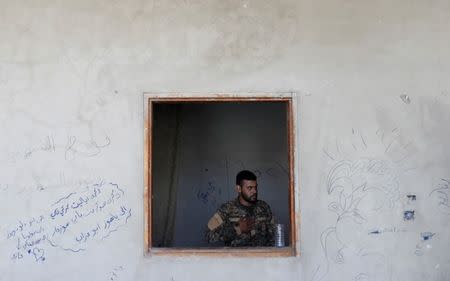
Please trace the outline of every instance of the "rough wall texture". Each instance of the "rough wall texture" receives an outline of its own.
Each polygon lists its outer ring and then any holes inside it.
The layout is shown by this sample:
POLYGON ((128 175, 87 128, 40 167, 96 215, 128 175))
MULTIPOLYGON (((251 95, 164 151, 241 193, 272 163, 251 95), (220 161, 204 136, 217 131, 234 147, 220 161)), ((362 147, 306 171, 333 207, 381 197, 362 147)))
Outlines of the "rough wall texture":
POLYGON ((450 102, 449 1, 428 1, 283 1, 38 1, 0 1, 0 122, 2 131, 0 160, 0 280, 306 280, 428 280, 450 280, 449 227, 450 132, 447 125, 450 120, 450 102), (172 92, 297 92, 297 198, 301 215, 300 235, 302 255, 294 258, 271 258, 143 257, 143 92, 172 92))

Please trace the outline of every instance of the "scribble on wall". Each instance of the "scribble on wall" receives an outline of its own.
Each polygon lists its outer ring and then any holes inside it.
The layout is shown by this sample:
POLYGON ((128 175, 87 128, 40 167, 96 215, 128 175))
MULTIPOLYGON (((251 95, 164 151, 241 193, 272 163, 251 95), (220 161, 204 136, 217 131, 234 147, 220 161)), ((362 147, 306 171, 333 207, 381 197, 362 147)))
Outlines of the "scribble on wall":
MULTIPOLYGON (((328 206, 328 210, 336 215, 335 224, 327 228, 321 233, 320 242, 325 259, 324 263, 317 268, 313 275, 312 280, 322 280, 329 272, 332 264, 345 264, 347 258, 357 258, 361 260, 375 258, 386 267, 384 254, 373 252, 368 252, 361 248, 357 251, 352 253, 353 257, 347 257, 346 249, 351 247, 347 238, 348 234, 366 223, 369 216, 383 210, 393 209, 400 197, 398 177, 395 164, 390 161, 370 158, 363 158, 354 161, 344 160, 337 162, 331 169, 327 177, 326 186, 327 193, 331 201, 328 206)), ((370 272, 355 272, 353 280, 369 280, 370 272)), ((370 235, 393 231, 389 229, 376 229, 366 232, 370 235)), ((352 244, 353 249, 358 247, 352 244)))
POLYGON ((410 221, 415 219, 415 211, 413 210, 406 210, 408 211, 404 211, 403 218, 406 221, 410 221))
POLYGON ((220 196, 222 191, 221 192, 221 188, 216 185, 214 181, 208 181, 206 189, 200 190, 201 189, 198 190, 196 195, 199 200, 204 204, 211 204, 214 206, 218 205, 217 200, 217 196, 220 196))
POLYGON ((418 149, 413 140, 402 134, 401 128, 395 127, 380 126, 375 132, 365 132, 357 128, 352 128, 346 136, 340 137, 326 137, 322 150, 323 161, 329 165, 325 182, 325 188, 328 199, 328 215, 332 214, 332 223, 325 226, 320 236, 320 245, 322 249, 322 259, 311 273, 310 281, 329 280, 393 280, 392 265, 389 256, 377 247, 376 241, 380 239, 395 239, 392 234, 409 233, 406 224, 412 225, 414 220, 404 222, 402 216, 404 211, 416 211, 415 201, 420 197, 410 191, 401 192, 400 183, 409 173, 413 173, 418 167, 412 160, 418 149), (387 216, 393 220, 390 225, 379 225, 387 216), (346 275, 337 277, 337 273, 346 275), (358 269, 357 263, 361 265, 358 269))
POLYGON ((107 147, 111 144, 111 139, 107 135, 100 141, 91 140, 89 141, 82 140, 78 137, 73 135, 68 135, 66 140, 59 139, 55 139, 54 135, 47 135, 44 140, 39 143, 26 148, 23 154, 23 159, 27 160, 39 153, 50 153, 63 152, 65 160, 73 160, 76 156, 83 157, 94 157, 98 155, 107 147))
POLYGON ((132 215, 131 209, 125 203, 124 198, 125 192, 117 184, 101 181, 87 186, 81 191, 72 192, 62 197, 48 207, 48 211, 30 218, 18 220, 16 224, 8 228, 6 238, 14 243, 11 256, 11 260, 19 260, 31 256, 37 262, 42 262, 46 260, 46 253, 49 249, 54 248, 75 253, 86 250, 91 242, 98 242, 107 238, 114 232, 127 223, 132 215))
POLYGON ((424 240, 424 241, 432 239, 432 238, 435 234, 436 233, 428 232, 422 232, 421 235, 422 240, 424 240))
POLYGON ((450 192, 450 180, 445 179, 441 179, 441 180, 437 186, 437 187, 432 190, 429 195, 434 202, 434 204, 439 212, 445 215, 450 215, 450 206, 449 202, 450 192))
POLYGON ((361 210, 366 209, 366 211, 375 211, 384 207, 388 207, 392 208, 399 197, 399 189, 397 176, 393 168, 389 162, 383 160, 369 159, 363 159, 355 161, 340 161, 334 166, 328 176, 327 183, 327 189, 328 195, 333 197, 334 201, 329 204, 329 210, 338 214, 338 221, 345 217, 351 217, 357 223, 362 223, 367 219, 361 210), (370 198, 377 201, 365 202, 368 208, 360 205, 364 198, 371 195, 375 195, 370 198))
POLYGON ((437 233, 427 232, 423 232, 421 233, 420 234, 420 240, 416 245, 414 253, 417 256, 423 256, 425 251, 428 250, 430 250, 432 246, 428 243, 436 234, 437 233))
POLYGON ((109 276, 108 280, 111 281, 119 280, 118 279, 119 277, 121 272, 124 271, 124 266, 116 266, 109 272, 109 276))

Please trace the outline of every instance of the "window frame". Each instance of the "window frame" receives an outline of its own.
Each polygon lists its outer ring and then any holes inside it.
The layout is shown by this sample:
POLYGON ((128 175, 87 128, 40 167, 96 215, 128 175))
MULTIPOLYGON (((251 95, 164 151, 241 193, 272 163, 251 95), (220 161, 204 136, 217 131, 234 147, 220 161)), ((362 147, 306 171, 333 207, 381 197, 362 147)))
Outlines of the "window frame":
POLYGON ((299 227, 300 214, 298 206, 298 198, 294 195, 298 194, 298 187, 296 183, 297 174, 296 161, 297 157, 295 157, 296 151, 296 118, 296 93, 290 93, 237 94, 193 94, 169 93, 164 94, 158 93, 144 93, 144 197, 144 255, 149 256, 157 255, 170 256, 188 256, 192 255, 201 256, 219 256, 260 257, 287 257, 300 255, 299 240, 297 231, 299 227), (152 107, 154 103, 184 103, 192 103, 245 102, 286 102, 287 106, 287 118, 289 178, 289 219, 290 223, 289 246, 280 248, 274 247, 241 248, 220 247, 202 248, 152 247, 152 158, 151 154, 152 148, 152 124, 153 116, 152 107))

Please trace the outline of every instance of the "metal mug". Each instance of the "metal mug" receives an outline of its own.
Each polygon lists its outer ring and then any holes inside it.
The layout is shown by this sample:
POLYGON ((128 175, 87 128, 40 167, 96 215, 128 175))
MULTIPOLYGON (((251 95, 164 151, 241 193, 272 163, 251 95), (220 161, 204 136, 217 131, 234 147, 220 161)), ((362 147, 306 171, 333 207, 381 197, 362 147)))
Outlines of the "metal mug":
POLYGON ((285 228, 284 224, 275 224, 274 238, 275 242, 275 247, 285 247, 285 228))

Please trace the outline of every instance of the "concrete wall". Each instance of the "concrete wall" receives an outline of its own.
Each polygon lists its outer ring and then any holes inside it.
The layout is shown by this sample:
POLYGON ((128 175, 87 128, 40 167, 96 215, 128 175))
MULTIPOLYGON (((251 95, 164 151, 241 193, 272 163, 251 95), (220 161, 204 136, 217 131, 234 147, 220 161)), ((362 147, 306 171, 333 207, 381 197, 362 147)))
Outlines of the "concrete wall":
POLYGON ((0 160, 0 280, 310 280, 450 280, 449 223, 450 134, 448 128, 450 117, 449 75, 450 70, 448 1, 283 1, 43 1, 0 1, 0 122, 2 131, 0 160), (288 258, 149 257, 143 255, 143 92, 279 92, 296 92, 297 150, 296 200, 301 222, 299 229, 301 256, 288 258), (414 219, 406 215, 404 211, 414 211, 414 219))

